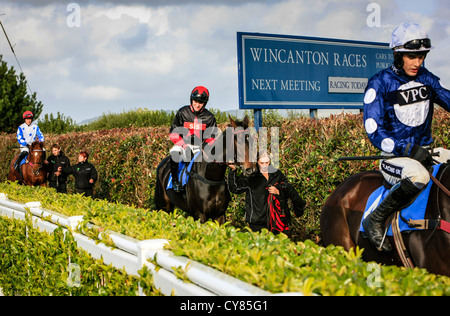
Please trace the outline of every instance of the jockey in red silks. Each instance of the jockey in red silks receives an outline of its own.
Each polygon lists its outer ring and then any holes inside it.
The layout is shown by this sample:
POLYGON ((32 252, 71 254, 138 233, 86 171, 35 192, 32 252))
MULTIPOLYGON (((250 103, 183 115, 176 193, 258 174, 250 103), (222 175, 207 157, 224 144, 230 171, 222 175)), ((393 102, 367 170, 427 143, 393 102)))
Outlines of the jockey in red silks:
POLYGON ((200 151, 203 144, 205 143, 212 145, 215 139, 207 129, 212 128, 217 128, 216 120, 213 114, 206 109, 206 105, 209 100, 210 95, 208 89, 202 86, 197 86, 192 91, 190 95, 190 105, 187 105, 178 110, 171 127, 170 134, 170 140, 175 144, 170 151, 171 158, 170 165, 172 176, 172 183, 173 189, 177 192, 181 192, 182 188, 177 176, 179 162, 182 160, 186 162, 190 161, 194 155, 200 151))

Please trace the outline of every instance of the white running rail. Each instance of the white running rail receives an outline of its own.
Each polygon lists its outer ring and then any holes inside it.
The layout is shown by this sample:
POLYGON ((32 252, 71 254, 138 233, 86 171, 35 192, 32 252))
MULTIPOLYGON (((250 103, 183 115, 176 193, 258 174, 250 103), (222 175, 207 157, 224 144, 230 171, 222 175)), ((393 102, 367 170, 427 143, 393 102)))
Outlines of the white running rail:
MULTIPOLYGON (((138 276, 138 272, 145 265, 150 269, 153 275, 154 285, 165 295, 196 296, 260 296, 271 295, 271 293, 187 258, 175 255, 171 252, 163 249, 168 240, 162 239, 146 240, 142 241, 111 231, 106 232, 114 242, 116 250, 102 243, 98 243, 79 232, 75 232, 75 228, 83 220, 83 216, 76 216, 68 217, 50 210, 42 209, 40 202, 31 202, 22 204, 9 200, 6 194, 0 192, 0 216, 23 220, 25 219, 26 209, 30 210, 34 227, 51 233, 60 225, 69 232, 70 227, 78 247, 88 252, 94 258, 103 260, 105 264, 110 264, 119 269, 124 269, 128 274, 138 276), (192 283, 184 282, 176 277, 172 268, 180 268, 186 271, 186 276, 192 283), (162 268, 156 269, 155 265, 147 260, 154 260, 156 254, 156 264, 162 268)), ((141 290, 139 295, 143 295, 141 290)))

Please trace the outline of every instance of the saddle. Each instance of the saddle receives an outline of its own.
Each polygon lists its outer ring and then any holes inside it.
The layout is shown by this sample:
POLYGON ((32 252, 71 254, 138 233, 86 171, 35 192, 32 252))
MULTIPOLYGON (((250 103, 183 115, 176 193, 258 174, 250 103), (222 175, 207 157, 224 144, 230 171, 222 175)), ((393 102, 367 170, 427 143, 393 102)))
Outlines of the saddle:
POLYGON ((26 155, 19 164, 19 168, 20 167, 25 164, 27 163, 27 161, 28 155, 26 155))
MULTIPOLYGON (((420 194, 413 203, 396 214, 400 232, 419 230, 424 229, 419 227, 411 227, 410 223, 425 220, 425 214, 433 181, 430 181, 425 189, 420 194)), ((385 186, 382 186, 374 191, 368 199, 362 220, 364 220, 384 199, 388 195, 389 191, 385 186)), ((434 165, 432 174, 435 178, 441 165, 434 165)), ((393 236, 393 230, 391 224, 386 235, 393 236)), ((365 232, 361 223, 359 232, 365 232)))
MULTIPOLYGON (((192 168, 193 164, 197 158, 201 153, 201 150, 200 152, 196 153, 193 158, 189 163, 183 162, 185 161, 180 161, 178 167, 178 176, 179 182, 182 186, 183 187, 187 185, 189 178, 190 172, 192 168)), ((172 174, 170 174, 167 186, 166 188, 168 189, 172 189, 173 188, 172 181, 172 174)))

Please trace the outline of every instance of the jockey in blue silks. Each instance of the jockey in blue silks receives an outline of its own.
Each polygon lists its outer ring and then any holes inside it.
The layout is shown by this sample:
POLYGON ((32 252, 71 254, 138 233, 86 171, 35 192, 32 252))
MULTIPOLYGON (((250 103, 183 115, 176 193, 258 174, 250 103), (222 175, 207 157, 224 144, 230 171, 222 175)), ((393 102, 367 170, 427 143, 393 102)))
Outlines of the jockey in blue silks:
MULTIPOLYGON (((383 242, 385 231, 383 227, 388 217, 393 213, 407 206, 415 199, 430 180, 428 168, 433 164, 433 158, 427 147, 433 142, 431 128, 435 103, 450 112, 450 91, 442 86, 439 78, 423 67, 423 63, 428 53, 432 48, 431 41, 427 33, 419 24, 404 23, 394 30, 390 46, 394 52, 394 62, 391 67, 382 71, 375 75, 369 80, 364 99, 364 124, 366 132, 373 145, 382 151, 388 157, 380 162, 380 169, 386 181, 394 186, 383 202, 363 220, 362 224, 371 242, 381 250, 392 251, 392 247, 387 239, 383 242)), ((450 151, 440 148, 433 150, 441 155, 434 158, 442 163, 450 159, 450 151)))
POLYGON ((18 158, 14 163, 14 167, 20 174, 19 168, 21 161, 28 155, 29 151, 29 146, 34 142, 37 137, 40 142, 44 142, 44 136, 36 123, 32 122, 34 116, 31 111, 25 111, 23 114, 24 123, 20 125, 17 131, 17 139, 20 145, 21 152, 18 158))

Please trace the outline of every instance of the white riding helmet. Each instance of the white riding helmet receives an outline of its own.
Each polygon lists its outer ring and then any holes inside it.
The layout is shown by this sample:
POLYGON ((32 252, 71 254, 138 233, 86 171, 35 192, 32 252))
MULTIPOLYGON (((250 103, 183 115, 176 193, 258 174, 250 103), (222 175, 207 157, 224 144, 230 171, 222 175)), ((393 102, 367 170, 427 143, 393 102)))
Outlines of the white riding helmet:
POLYGON ((427 52, 434 48, 431 45, 431 41, 427 33, 423 27, 417 24, 413 23, 403 23, 394 30, 390 44, 390 48, 397 52, 427 52))

